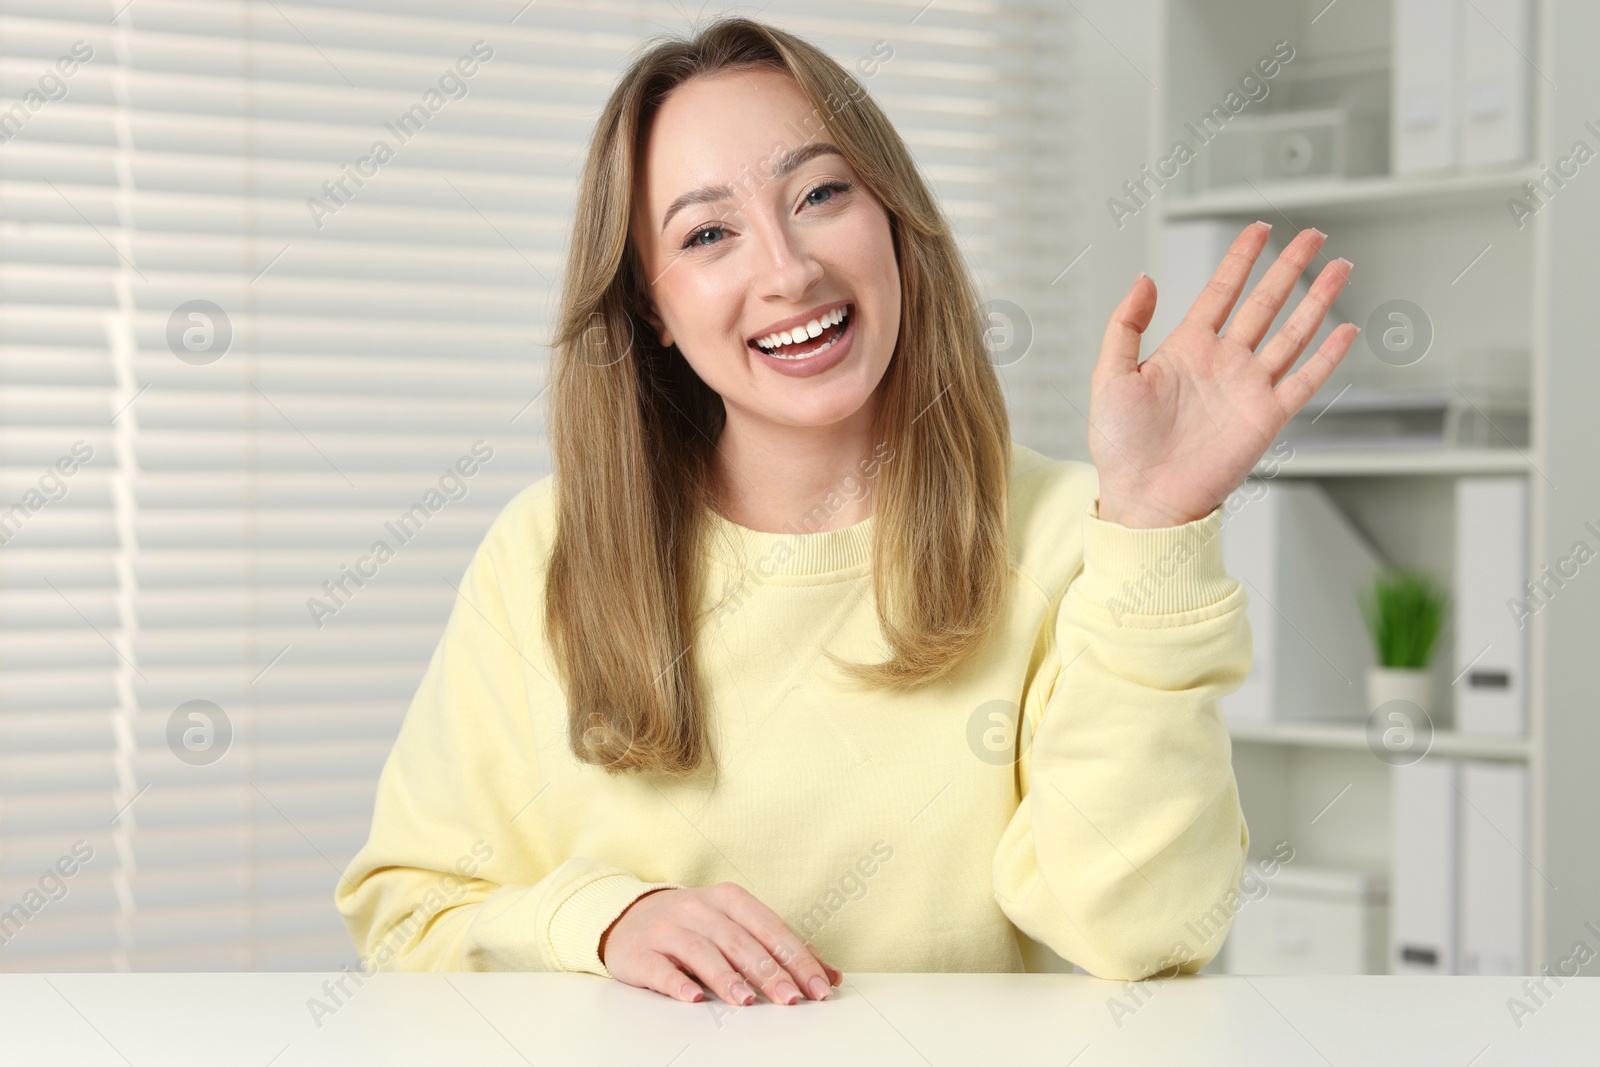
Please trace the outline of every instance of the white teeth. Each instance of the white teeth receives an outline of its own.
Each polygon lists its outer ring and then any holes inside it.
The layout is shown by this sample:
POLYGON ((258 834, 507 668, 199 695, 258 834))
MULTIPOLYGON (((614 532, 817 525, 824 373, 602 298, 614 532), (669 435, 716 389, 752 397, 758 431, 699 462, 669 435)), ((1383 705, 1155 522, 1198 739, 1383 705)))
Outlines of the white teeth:
POLYGON ((837 343, 838 338, 831 338, 815 349, 799 355, 789 356, 773 353, 768 353, 773 358, 787 360, 799 360, 810 359, 825 352, 837 343))
POLYGON ((842 322, 848 316, 848 304, 840 307, 815 319, 811 320, 804 326, 777 332, 756 340, 757 345, 768 350, 819 336, 828 327, 842 322))

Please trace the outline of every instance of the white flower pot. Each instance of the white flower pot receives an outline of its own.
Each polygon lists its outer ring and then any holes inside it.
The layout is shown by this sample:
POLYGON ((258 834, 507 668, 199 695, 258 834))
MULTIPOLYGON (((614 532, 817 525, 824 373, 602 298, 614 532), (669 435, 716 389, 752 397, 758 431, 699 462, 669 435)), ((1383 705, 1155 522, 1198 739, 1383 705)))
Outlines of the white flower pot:
POLYGON ((1367 672, 1366 685, 1369 712, 1377 709, 1389 701, 1398 699, 1410 702, 1431 716, 1433 709, 1433 679, 1430 671, 1422 668, 1400 668, 1370 667, 1367 672))

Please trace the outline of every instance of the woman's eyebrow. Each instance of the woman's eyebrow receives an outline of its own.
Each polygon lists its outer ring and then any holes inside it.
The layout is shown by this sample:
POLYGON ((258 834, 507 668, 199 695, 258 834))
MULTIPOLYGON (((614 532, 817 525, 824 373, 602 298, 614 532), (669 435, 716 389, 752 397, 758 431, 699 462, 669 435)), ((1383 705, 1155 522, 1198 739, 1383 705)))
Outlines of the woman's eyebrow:
MULTIPOLYGON (((768 180, 781 179, 811 159, 828 154, 843 156, 842 150, 829 142, 813 141, 782 155, 777 161, 768 180)), ((726 183, 704 186, 681 195, 668 206, 664 216, 661 228, 663 232, 673 216, 683 208, 695 204, 714 203, 735 198, 732 187, 726 183)))

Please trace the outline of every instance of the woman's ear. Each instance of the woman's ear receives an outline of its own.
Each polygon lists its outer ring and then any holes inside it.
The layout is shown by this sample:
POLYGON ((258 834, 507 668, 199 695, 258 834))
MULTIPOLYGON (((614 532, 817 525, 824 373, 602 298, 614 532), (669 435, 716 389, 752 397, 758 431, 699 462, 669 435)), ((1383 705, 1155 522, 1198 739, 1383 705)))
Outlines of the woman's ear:
POLYGON ((642 315, 650 325, 657 335, 659 342, 663 348, 669 347, 673 344, 670 332, 657 312, 652 301, 646 299, 645 304, 641 311, 642 315))

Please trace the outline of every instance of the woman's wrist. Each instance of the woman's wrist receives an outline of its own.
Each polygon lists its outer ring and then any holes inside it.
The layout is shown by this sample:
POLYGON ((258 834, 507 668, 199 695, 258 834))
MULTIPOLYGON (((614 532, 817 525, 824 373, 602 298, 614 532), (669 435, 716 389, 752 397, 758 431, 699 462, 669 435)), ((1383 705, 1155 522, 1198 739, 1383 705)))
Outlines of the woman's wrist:
POLYGON ((1103 496, 1097 500, 1096 517, 1104 521, 1132 529, 1152 529, 1179 526, 1203 517, 1204 515, 1187 516, 1176 514, 1140 501, 1114 497, 1110 498, 1103 496))
POLYGON ((632 902, 612 921, 601 935, 597 950, 597 954, 604 965, 604 955, 608 939, 611 933, 629 910, 641 900, 655 893, 666 891, 669 887, 658 887, 643 893, 632 902))

